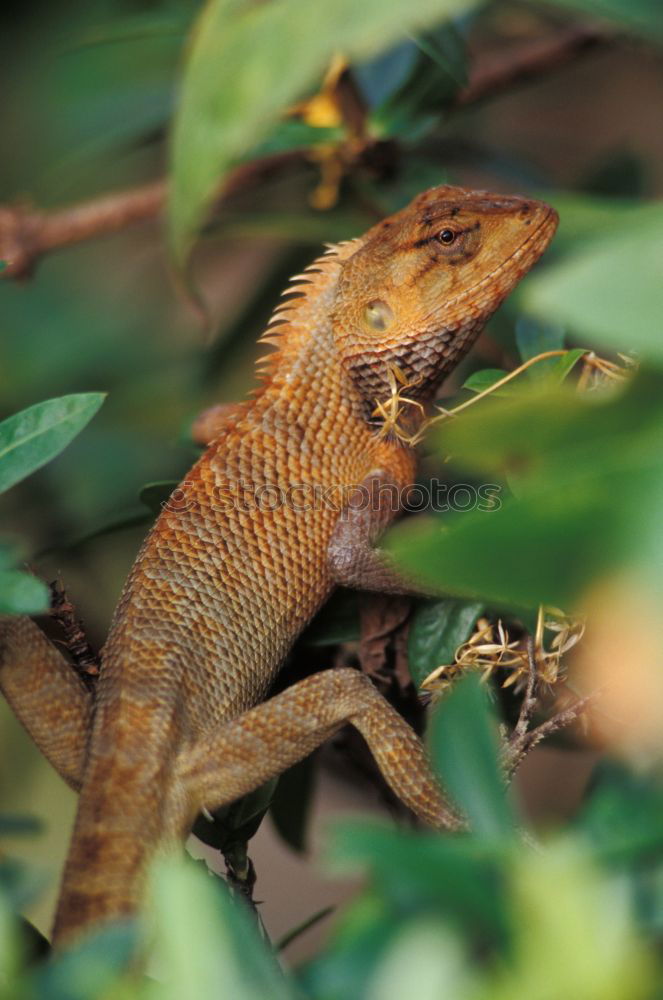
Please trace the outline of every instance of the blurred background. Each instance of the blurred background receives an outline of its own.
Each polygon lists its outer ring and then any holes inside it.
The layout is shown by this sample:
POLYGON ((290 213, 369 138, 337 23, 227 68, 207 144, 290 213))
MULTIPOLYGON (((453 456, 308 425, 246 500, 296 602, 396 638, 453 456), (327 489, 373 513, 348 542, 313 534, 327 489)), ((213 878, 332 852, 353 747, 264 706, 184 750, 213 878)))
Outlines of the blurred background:
MULTIPOLYGON (((63 454, 2 497, 1 535, 15 548, 17 566, 29 565, 44 580, 62 578, 95 647, 102 646, 114 604, 160 499, 200 453, 189 434, 194 417, 212 403, 241 399, 253 384, 256 342, 288 278, 320 252, 322 244, 355 236, 429 186, 443 182, 544 197, 562 213, 559 240, 531 280, 582 255, 591 241, 615 255, 614 268, 605 270, 606 296, 621 279, 628 288, 642 270, 663 275, 660 205, 656 232, 647 229, 639 258, 637 236, 646 212, 663 194, 663 28, 658 4, 641 2, 440 4, 377 34, 376 43, 331 44, 308 73, 286 85, 290 65, 302 61, 306 27, 295 21, 270 64, 282 107, 255 110, 250 86, 225 95, 233 120, 219 119, 230 135, 237 119, 257 117, 260 127, 227 141, 229 152, 188 147, 197 95, 191 29, 202 8, 198 2, 86 1, 4 5, 0 35, 0 243, 27 253, 0 277, 0 419, 52 396, 102 390, 109 395, 94 420, 63 454), (74 241, 69 208, 89 201, 85 237, 74 241), (48 212, 61 213, 50 250, 34 234, 48 212), (186 176, 191 163, 206 157, 215 185, 186 176), (122 213, 133 196, 137 223, 124 226, 122 213), (171 176, 170 222, 165 221, 165 180, 171 176), (117 194, 103 222, 99 199, 117 194)), ((341 812, 385 812, 383 797, 344 743, 319 754, 306 833, 284 838, 267 818, 251 845, 266 928, 275 939, 311 914, 352 894, 356 883, 327 880, 318 863, 327 819, 341 812)), ((38 836, 3 839, 5 852, 35 862, 45 889, 27 912, 46 932, 76 800, 38 754, 4 705, 0 705, 0 801, 4 810, 31 813, 45 824, 38 836)), ((604 293, 598 282, 572 316, 550 314, 546 304, 558 286, 533 286, 529 301, 516 295, 491 322, 474 351, 443 389, 443 399, 455 397, 472 371, 510 368, 540 348, 603 345, 611 358, 634 348, 628 310, 603 337, 590 318, 604 293)), ((541 827, 558 822, 576 809, 599 751, 576 742, 566 747, 541 747, 528 759, 518 780, 526 811, 541 827)), ((299 646, 290 673, 356 656, 358 611, 351 621, 299 646)), ((652 282, 634 291, 633 311, 653 317, 640 340, 646 342, 661 315, 652 282)), ((263 42, 228 53, 220 30, 218 61, 259 62, 263 42)), ((325 924, 293 944, 293 961, 312 952, 326 932, 325 924)), ((200 64, 214 28, 209 17, 196 44, 200 64)))

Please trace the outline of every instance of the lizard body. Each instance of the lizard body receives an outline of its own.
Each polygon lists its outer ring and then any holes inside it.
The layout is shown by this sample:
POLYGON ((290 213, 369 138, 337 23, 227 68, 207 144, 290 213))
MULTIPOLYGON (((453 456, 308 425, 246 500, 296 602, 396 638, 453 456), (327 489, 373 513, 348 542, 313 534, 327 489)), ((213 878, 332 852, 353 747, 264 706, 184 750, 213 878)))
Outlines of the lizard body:
POLYGON ((413 449, 381 431, 374 415, 376 404, 388 398, 393 370, 408 383, 407 396, 424 405, 440 381, 470 347, 490 314, 547 247, 556 226, 556 213, 541 203, 442 186, 431 190, 357 240, 332 248, 286 291, 291 295, 272 317, 266 338, 277 346, 262 366, 259 386, 250 400, 211 414, 203 423, 209 446, 168 503, 141 548, 113 617, 94 696, 80 683, 62 657, 28 619, 0 619, 0 683, 20 719, 58 771, 82 792, 55 921, 54 940, 64 943, 94 922, 132 912, 139 903, 146 866, 153 852, 185 838, 202 806, 213 809, 236 799, 303 757, 348 721, 358 726, 392 789, 427 823, 440 827, 456 823, 431 774, 420 741, 363 675, 346 669, 317 673, 266 702, 262 701, 294 639, 338 583, 394 591, 405 585, 372 544, 396 511, 392 491, 410 485, 415 471, 413 449), (348 503, 348 490, 355 490, 360 503, 348 503))

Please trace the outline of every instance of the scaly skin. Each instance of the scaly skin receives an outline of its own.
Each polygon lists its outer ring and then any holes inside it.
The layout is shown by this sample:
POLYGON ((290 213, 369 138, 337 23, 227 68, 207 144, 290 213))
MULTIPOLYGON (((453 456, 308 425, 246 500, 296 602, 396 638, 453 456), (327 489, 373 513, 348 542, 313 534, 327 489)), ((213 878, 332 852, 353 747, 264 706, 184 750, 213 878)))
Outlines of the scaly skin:
POLYGON ((346 490, 362 485, 407 486, 414 476, 414 453, 384 433, 371 413, 390 396, 390 373, 395 365, 409 384, 407 396, 426 403, 442 378, 469 349, 488 317, 547 247, 556 227, 556 213, 541 203, 442 186, 420 195, 410 206, 371 229, 363 238, 331 249, 287 290, 293 297, 278 309, 267 331, 278 349, 265 360, 259 387, 249 401, 206 414, 197 433, 213 439, 155 524, 139 553, 112 620, 94 701, 59 654, 26 618, 0 622, 0 682, 10 703, 46 755, 81 796, 55 922, 55 941, 64 943, 96 921, 132 912, 139 904, 147 863, 153 854, 184 838, 202 806, 214 809, 241 796, 303 757, 348 721, 358 726, 392 789, 429 825, 452 828, 458 821, 443 800, 418 739, 363 676, 349 669, 319 673, 261 704, 292 642, 339 582, 395 591, 404 583, 371 544, 395 512, 383 503, 352 504, 346 490), (313 488, 331 490, 331 495, 314 497, 313 488))

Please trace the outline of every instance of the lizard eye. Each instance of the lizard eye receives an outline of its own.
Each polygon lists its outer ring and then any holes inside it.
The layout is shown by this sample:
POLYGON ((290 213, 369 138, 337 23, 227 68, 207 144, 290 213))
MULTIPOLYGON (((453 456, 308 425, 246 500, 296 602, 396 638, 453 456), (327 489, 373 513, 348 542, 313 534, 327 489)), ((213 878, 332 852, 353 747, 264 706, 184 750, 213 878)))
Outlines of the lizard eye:
POLYGON ((372 300, 366 306, 364 312, 364 318, 367 325, 375 332, 382 332, 390 326, 394 319, 393 312, 387 303, 382 300, 372 300))
POLYGON ((437 237, 438 241, 446 246, 453 244, 457 237, 457 233, 453 230, 448 228, 444 228, 446 229, 441 230, 437 237))

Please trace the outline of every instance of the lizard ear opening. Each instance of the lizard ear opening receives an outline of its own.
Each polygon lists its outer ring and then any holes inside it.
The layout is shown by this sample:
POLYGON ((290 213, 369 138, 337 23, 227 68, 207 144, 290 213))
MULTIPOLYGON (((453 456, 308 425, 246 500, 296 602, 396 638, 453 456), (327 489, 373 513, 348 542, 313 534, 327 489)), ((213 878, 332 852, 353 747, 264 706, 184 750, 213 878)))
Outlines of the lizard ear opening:
POLYGON ((385 331, 394 321, 394 316, 392 311, 388 304, 382 300, 376 299, 369 302, 365 307, 363 316, 365 324, 372 332, 380 333, 385 331))

